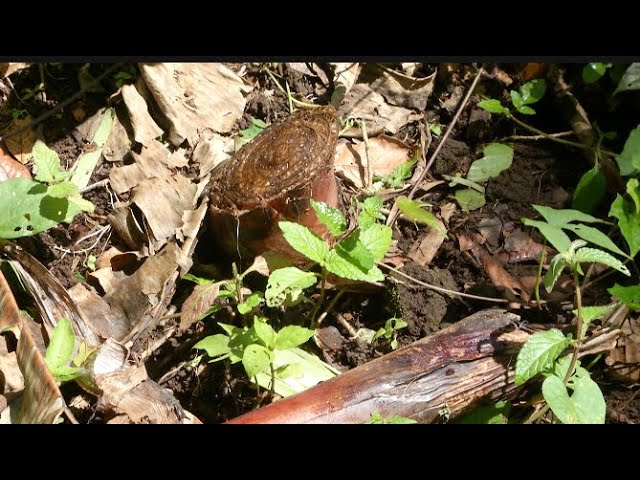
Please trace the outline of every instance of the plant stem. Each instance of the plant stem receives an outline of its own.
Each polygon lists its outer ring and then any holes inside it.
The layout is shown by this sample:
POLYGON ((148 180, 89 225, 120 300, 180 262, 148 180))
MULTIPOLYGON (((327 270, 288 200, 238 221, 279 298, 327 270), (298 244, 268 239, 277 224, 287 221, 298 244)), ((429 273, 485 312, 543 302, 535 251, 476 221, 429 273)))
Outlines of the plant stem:
POLYGON ((272 72, 268 68, 264 68, 264 71, 269 75, 273 82, 282 93, 287 96, 288 100, 294 104, 298 106, 306 107, 311 108, 319 108, 321 105, 312 104, 300 101, 296 99, 281 86, 272 72))
POLYGON ((311 324, 311 328, 314 329, 320 326, 320 325, 333 308, 341 296, 345 293, 345 289, 340 289, 336 294, 331 301, 324 312, 319 316, 317 322, 311 324))
POLYGON ((541 304, 540 295, 539 293, 540 281, 542 277, 542 269, 544 261, 546 258, 546 246, 547 240, 545 236, 543 244, 542 252, 538 268, 535 286, 534 289, 536 301, 538 306, 542 305, 541 304))
POLYGON ((328 275, 328 272, 324 267, 322 271, 321 284, 321 290, 320 297, 312 313, 311 318, 311 326, 315 325, 315 318, 321 306, 324 301, 326 293, 326 279, 328 275))
POLYGON ((573 275, 575 287, 575 298, 577 310, 577 317, 576 326, 577 330, 571 362, 562 382, 566 385, 571 377, 572 373, 577 361, 579 352, 580 345, 582 342, 584 334, 583 330, 582 309, 582 301, 581 290, 577 271, 574 268, 573 275))
POLYGON ((275 369, 273 363, 273 361, 270 362, 271 380, 271 392, 272 398, 275 394, 275 382, 276 378, 275 373, 275 369))

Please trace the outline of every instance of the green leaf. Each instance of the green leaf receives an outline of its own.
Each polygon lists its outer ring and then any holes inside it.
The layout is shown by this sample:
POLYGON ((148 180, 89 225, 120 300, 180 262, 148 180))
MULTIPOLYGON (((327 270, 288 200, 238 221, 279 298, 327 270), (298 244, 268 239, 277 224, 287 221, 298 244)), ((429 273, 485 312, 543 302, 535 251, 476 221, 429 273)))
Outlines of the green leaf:
POLYGON ((237 305, 237 308, 240 314, 246 314, 255 308, 259 306, 263 297, 262 292, 254 292, 247 297, 243 303, 237 305))
POLYGON ((359 281, 374 282, 380 282, 384 280, 384 275, 375 264, 370 270, 365 272, 352 263, 349 258, 345 258, 336 250, 331 250, 326 257, 324 264, 325 268, 330 272, 342 278, 359 281))
POLYGON ((267 319, 255 316, 254 319, 254 328, 257 335, 264 343, 268 349, 273 350, 275 345, 276 337, 276 333, 274 329, 267 323, 267 319))
POLYGON ((499 401, 494 404, 478 408, 468 415, 465 416, 455 423, 468 424, 506 424, 511 407, 510 401, 499 401))
POLYGON ((417 162, 417 154, 414 159, 404 162, 396 167, 390 174, 378 177, 388 186, 394 188, 399 188, 404 185, 404 181, 411 177, 413 168, 417 162))
POLYGON ((363 424, 417 424, 418 422, 413 419, 397 415, 387 417, 383 417, 380 413, 376 412, 370 414, 371 418, 363 424))
POLYGON ((618 226, 629 248, 630 253, 629 256, 633 258, 640 250, 640 213, 634 211, 634 207, 632 203, 625 200, 619 193, 612 204, 608 215, 618 219, 618 226))
POLYGON ((271 352, 261 345, 253 344, 248 346, 244 349, 244 353, 242 359, 242 363, 249 378, 253 378, 258 374, 266 370, 271 362, 271 352))
POLYGON ((549 224, 561 227, 564 227, 571 222, 575 222, 590 223, 599 222, 599 219, 590 215, 577 210, 569 209, 556 209, 544 206, 532 204, 533 208, 538 211, 549 224))
POLYGON ((316 275, 310 272, 306 272, 294 267, 286 267, 274 271, 270 274, 265 292, 265 298, 267 306, 271 308, 278 307, 283 305, 287 306, 297 304, 301 298, 303 290, 312 286, 316 283, 317 279, 316 275))
POLYGON ((571 241, 567 234, 559 227, 546 222, 533 220, 527 218, 523 218, 522 221, 524 225, 538 228, 543 235, 554 248, 560 252, 566 251, 571 246, 571 241))
POLYGON ((455 200, 457 201, 463 211, 466 212, 480 208, 486 204, 486 200, 483 194, 473 189, 461 189, 455 191, 454 196, 455 200))
POLYGON ((520 92, 522 96, 522 104, 525 105, 536 103, 543 97, 546 91, 546 81, 543 79, 537 79, 529 81, 520 87, 520 92))
POLYGON ((392 242, 392 229, 386 225, 376 224, 372 224, 368 229, 360 231, 359 238, 360 241, 372 255, 374 262, 381 261, 389 250, 392 242))
POLYGON ((578 415, 576 411, 575 406, 568 394, 567 389, 561 379, 554 375, 548 377, 543 381, 542 388, 543 397, 553 412, 563 424, 574 424, 578 423, 578 415))
POLYGON ((82 189, 88 186, 92 174, 102 155, 102 149, 98 150, 81 155, 76 162, 71 172, 71 176, 70 181, 77 186, 78 189, 82 189))
MULTIPOLYGON (((235 327, 229 339, 229 346, 231 353, 230 360, 235 363, 241 360, 244 356, 245 349, 249 346, 254 344, 258 345, 261 341, 256 332, 253 326, 250 328, 241 328, 235 327)), ((217 323, 222 326, 221 322, 217 323)))
POLYGON ((239 131, 240 135, 234 139, 235 151, 239 150, 243 145, 247 143, 254 138, 265 129, 267 125, 261 120, 251 117, 251 125, 247 128, 239 131))
POLYGON ((613 252, 627 257, 628 255, 623 251, 606 235, 598 229, 588 226, 577 224, 567 224, 564 228, 574 232, 581 238, 587 241, 613 252))
MULTIPOLYGON (((397 200, 397 204, 400 211, 411 220, 415 221, 419 221, 424 223, 432 228, 436 229, 441 235, 446 236, 446 233, 433 213, 423 209, 420 202, 412 200, 405 196, 400 196, 397 200)), ((391 231, 389 228, 389 239, 391 239, 391 231)))
POLYGON ((328 246, 322 239, 312 232, 306 227, 292 222, 282 221, 278 223, 284 237, 287 241, 295 250, 304 255, 313 261, 318 263, 323 264, 329 252, 328 246))
POLYGON ((615 158, 617 162, 622 176, 634 176, 640 173, 640 124, 635 129, 631 131, 625 143, 622 153, 615 158))
POLYGON ((576 379, 573 389, 574 391, 571 398, 578 418, 578 423, 583 424, 605 424, 606 404, 601 390, 597 383, 590 378, 586 377, 576 379))
POLYGON ((626 286, 622 286, 616 283, 614 286, 608 289, 608 292, 619 299, 628 307, 633 310, 638 311, 640 310, 640 285, 626 286))
POLYGON ((229 337, 222 334, 215 334, 217 335, 208 336, 203 339, 194 345, 193 349, 205 350, 208 356, 212 358, 214 361, 218 361, 228 357, 230 353, 229 342, 229 337))
POLYGON ((79 377, 86 373, 86 369, 77 367, 63 365, 51 370, 51 374, 53 375, 56 381, 62 383, 74 380, 79 377))
POLYGON ((345 218, 339 210, 325 203, 316 201, 312 199, 310 202, 318 218, 327 228, 332 235, 338 236, 345 232, 347 226, 345 218))
POLYGON ((89 358, 96 350, 96 348, 89 348, 85 341, 82 341, 78 349, 78 353, 72 361, 73 365, 77 367, 81 367, 89 358))
POLYGON ((45 360, 50 370, 55 370, 69 363, 75 347, 75 336, 71 322, 68 318, 62 318, 54 328, 52 333, 51 340, 45 352, 45 360))
POLYGON ((640 189, 639 187, 640 183, 637 178, 633 178, 628 180, 626 187, 626 191, 631 198, 634 203, 635 207, 635 212, 640 212, 640 189))
POLYGON ((69 175, 65 172, 61 171, 59 155, 56 152, 48 148, 44 142, 37 140, 32 149, 33 159, 37 172, 35 176, 36 181, 48 183, 55 183, 66 179, 69 175))
POLYGON ((521 385, 539 373, 552 367, 554 361, 562 352, 566 348, 570 341, 559 329, 551 329, 546 331, 534 333, 519 351, 516 362, 515 375, 515 381, 516 385, 521 385))
POLYGON ((515 108, 519 110, 524 104, 522 96, 519 92, 515 90, 511 90, 510 93, 511 99, 513 104, 515 108))
POLYGON ((502 114, 509 114, 509 109, 504 107, 499 100, 495 99, 487 99, 481 101, 477 103, 477 106, 491 113, 502 114))
POLYGON ((606 71, 612 64, 608 64, 597 62, 594 63, 589 63, 583 67, 582 74, 582 79, 585 84, 589 84, 594 83, 600 79, 604 75, 606 71))
POLYGON ((612 95, 613 96, 621 92, 628 91, 636 90, 640 89, 640 63, 632 63, 627 69, 622 76, 618 85, 612 95))
POLYGON ((299 326, 291 325, 283 328, 278 332, 275 341, 275 350, 285 350, 297 347, 308 341, 314 334, 314 330, 313 330, 299 326))
POLYGON ((604 197, 607 188, 606 179, 596 165, 581 177, 575 190, 572 202, 572 208, 587 213, 592 213, 600 203, 604 197))
POLYGON ((358 219, 358 225, 362 230, 366 230, 378 220, 384 219, 384 217, 380 212, 383 205, 383 201, 380 197, 374 196, 366 199, 361 203, 359 202, 360 211, 358 219))
POLYGON ((564 256, 560 254, 558 254, 551 260, 549 269, 544 276, 544 285, 547 292, 551 292, 554 286, 562 272, 567 265, 567 262, 564 256))
POLYGON ((498 176, 502 172, 511 166, 513 158, 513 150, 510 146, 498 143, 493 143, 486 146, 484 150, 484 157, 473 162, 467 175, 467 179, 472 181, 481 183, 498 176))
POLYGON ((468 179, 462 177, 459 172, 454 175, 456 176, 443 175, 443 177, 450 181, 449 186, 453 187, 457 185, 463 185, 468 187, 482 194, 486 193, 485 192, 485 188, 481 185, 468 179))
POLYGON ((359 239, 361 231, 357 229, 348 236, 335 245, 335 251, 341 256, 365 272, 369 270, 374 264, 374 259, 372 254, 359 239))
POLYGON ((104 146, 110 135, 112 129, 114 118, 114 114, 115 112, 113 108, 107 108, 104 112, 99 125, 92 139, 93 143, 95 143, 100 148, 104 146))
MULTIPOLYGON (((591 322, 595 320, 600 320, 606 315, 614 308, 619 304, 614 303, 609 305, 601 306, 587 306, 582 308, 582 315, 583 327, 582 331, 581 336, 585 335, 591 322)), ((577 308, 572 310, 572 313, 577 317, 578 312, 577 308)))
POLYGON ((527 115, 535 115, 536 113, 534 109, 528 106, 527 106, 524 105, 519 108, 516 110, 520 113, 527 115))
POLYGON ((610 254, 598 249, 585 247, 578 250, 575 255, 575 258, 578 263, 598 263, 603 264, 615 269, 628 276, 631 275, 627 267, 619 260, 610 254))

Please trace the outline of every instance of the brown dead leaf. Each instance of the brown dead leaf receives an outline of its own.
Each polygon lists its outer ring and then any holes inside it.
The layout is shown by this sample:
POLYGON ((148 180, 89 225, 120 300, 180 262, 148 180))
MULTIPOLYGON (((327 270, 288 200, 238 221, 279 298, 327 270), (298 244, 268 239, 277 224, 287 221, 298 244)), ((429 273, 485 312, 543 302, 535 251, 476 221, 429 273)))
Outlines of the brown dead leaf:
POLYGON ((14 159, 0 147, 0 183, 8 179, 20 177, 32 179, 29 169, 19 162, 14 159))
POLYGON ((456 204, 452 202, 448 202, 450 203, 446 203, 440 207, 440 216, 445 223, 448 223, 451 217, 455 212, 457 208, 456 204))
MULTIPOLYGON (((435 256, 439 248, 445 239, 446 238, 439 231, 434 228, 430 228, 426 234, 412 246, 407 256, 423 267, 429 265, 435 256)), ((440 220, 436 220, 442 230, 447 231, 444 225, 440 220)))
POLYGON ((359 190, 364 187, 369 177, 368 168, 372 170, 372 175, 388 175, 399 165, 411 160, 412 149, 402 142, 393 138, 385 136, 369 139, 368 157, 369 161, 367 165, 366 146, 363 141, 355 144, 347 143, 340 143, 336 149, 335 166, 336 172, 353 182, 359 190))
POLYGON ((135 187, 148 178, 159 178, 168 177, 173 174, 168 161, 171 154, 166 147, 156 140, 153 140, 147 147, 143 147, 140 154, 130 152, 136 162, 132 164, 112 169, 110 173, 110 184, 117 193, 123 193, 135 187))
POLYGON ((371 84, 371 88, 375 91, 383 95, 390 104, 422 111, 426 109, 429 97, 432 93, 437 71, 427 77, 417 78, 389 68, 383 65, 375 64, 370 64, 367 69, 378 77, 371 84))
POLYGON ((334 69, 334 76, 333 80, 334 88, 330 103, 337 109, 340 105, 355 83, 360 73, 361 65, 357 62, 345 62, 341 63, 332 63, 331 65, 334 69))
MULTIPOLYGON (((32 155, 32 149, 37 139, 35 131, 31 128, 27 128, 16 134, 5 139, 5 144, 7 148, 16 159, 22 164, 26 164, 32 155)), ((24 126, 32 121, 32 117, 28 116, 24 118, 13 120, 11 124, 3 134, 6 135, 24 126)))
POLYGON ((89 319, 93 329, 103 338, 123 338, 128 332, 123 324, 112 314, 110 306, 98 295, 94 291, 87 288, 81 283, 78 283, 68 290, 70 296, 77 305, 85 318, 89 319))
POLYGON ((610 351, 604 362, 610 367, 608 372, 609 376, 617 381, 632 384, 640 381, 640 318, 627 318, 622 326, 622 335, 618 338, 616 348, 610 351))
POLYGON ((180 330, 184 331, 199 320, 215 302, 219 295, 220 283, 213 283, 204 285, 196 285, 193 291, 183 303, 180 320, 180 330))
POLYGON ((117 107, 115 108, 116 114, 114 117, 112 129, 108 139, 103 148, 103 156, 108 162, 122 161, 125 155, 131 150, 132 142, 126 129, 121 122, 119 117, 121 109, 117 107))
POLYGON ((223 161, 228 159, 234 152, 234 144, 233 139, 229 137, 225 137, 214 132, 208 132, 203 134, 201 139, 194 149, 193 156, 193 162, 199 166, 199 173, 200 179, 208 174, 219 164, 223 161))
POLYGON ((479 221, 477 229, 480 233, 493 248, 498 247, 501 243, 501 236, 503 227, 503 223, 501 219, 496 216, 488 218, 484 218, 479 221))
POLYGON ((30 66, 30 63, 7 62, 9 63, 0 63, 0 78, 5 78, 18 71, 30 66))
MULTIPOLYGON (((424 116, 403 107, 389 105, 381 94, 373 90, 369 84, 359 83, 353 86, 338 109, 339 116, 343 118, 359 118, 367 121, 368 134, 371 138, 377 132, 387 131, 393 135, 403 126, 424 116)), ((345 136, 363 136, 360 127, 355 127, 344 133, 345 136)))
POLYGON ((170 125, 169 140, 177 147, 186 140, 193 146, 197 144, 200 132, 208 128, 220 133, 227 133, 233 128, 236 122, 243 114, 246 102, 245 95, 252 90, 238 75, 221 63, 168 63, 140 64, 141 76, 170 125))
POLYGON ((134 137, 135 141, 146 146, 150 144, 153 140, 161 136, 164 132, 155 122, 149 113, 147 104, 134 85, 124 85, 121 90, 122 97, 128 110, 129 116, 134 133, 134 137))

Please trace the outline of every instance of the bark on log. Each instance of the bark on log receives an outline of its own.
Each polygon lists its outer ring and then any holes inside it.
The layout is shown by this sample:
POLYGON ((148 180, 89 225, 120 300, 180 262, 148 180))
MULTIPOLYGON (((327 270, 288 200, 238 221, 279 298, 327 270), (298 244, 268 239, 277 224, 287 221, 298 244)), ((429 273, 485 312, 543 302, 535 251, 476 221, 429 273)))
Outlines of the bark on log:
POLYGON ((371 413, 378 412, 384 417, 398 415, 414 419, 421 423, 428 423, 438 419, 445 408, 451 420, 483 403, 505 397, 514 392, 513 369, 518 350, 528 337, 526 333, 517 329, 518 316, 503 310, 492 309, 476 313, 437 333, 347 372, 329 381, 320 384, 304 392, 235 418, 227 423, 363 423, 370 418, 371 413))

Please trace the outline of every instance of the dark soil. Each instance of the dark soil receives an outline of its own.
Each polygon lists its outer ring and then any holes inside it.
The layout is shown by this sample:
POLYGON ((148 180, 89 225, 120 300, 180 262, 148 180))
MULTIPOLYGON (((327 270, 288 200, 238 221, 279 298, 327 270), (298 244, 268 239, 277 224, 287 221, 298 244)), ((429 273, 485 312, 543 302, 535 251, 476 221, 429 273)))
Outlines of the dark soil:
MULTIPOLYGON (((422 267, 407 258, 401 270, 415 279, 452 290, 491 296, 499 295, 481 265, 459 249, 456 233, 476 232, 480 221, 495 216, 505 223, 514 222, 519 225, 522 217, 539 218, 531 203, 569 209, 573 191, 581 175, 589 168, 580 151, 547 141, 514 142, 513 165, 486 186, 486 206, 470 213, 458 211, 449 221, 449 234, 429 267, 422 267)), ((368 345, 351 334, 362 328, 377 330, 392 316, 404 318, 408 325, 397 337, 401 347, 489 306, 483 302, 451 297, 406 281, 403 277, 392 275, 381 290, 345 295, 322 324, 323 348, 309 344, 309 348, 329 363, 342 370, 352 368, 390 351, 388 342, 378 340, 368 345)), ((223 422, 270 401, 269 392, 258 392, 248 380, 240 364, 229 365, 224 362, 191 364, 196 355, 191 346, 207 335, 219 332, 214 322, 203 322, 171 337, 147 359, 146 364, 150 377, 171 389, 183 406, 207 423, 223 422)), ((121 241, 113 234, 98 235, 100 229, 108 225, 106 217, 114 207, 107 189, 97 188, 87 192, 85 197, 96 205, 95 213, 77 216, 71 225, 61 225, 47 232, 17 241, 48 268, 67 289, 79 281, 86 281, 88 255, 98 258, 104 250, 121 241)), ((438 180, 443 175, 465 174, 474 160, 481 157, 483 145, 510 135, 527 133, 516 129, 506 119, 488 114, 475 106, 480 97, 475 94, 429 173, 438 180)), ((87 94, 58 118, 51 118, 40 126, 41 137, 69 165, 87 148, 74 138, 72 130, 79 122, 72 112, 82 108, 87 117, 108 103, 109 95, 115 91, 113 80, 103 82, 104 92, 87 94)), ((78 90, 78 65, 46 66, 46 102, 39 97, 23 105, 12 93, 0 106, 0 125, 7 125, 13 108, 26 108, 33 118, 69 97, 78 90)), ((257 85, 248 98, 245 114, 236 127, 240 129, 250 126, 251 117, 270 123, 288 115, 288 99, 258 67, 247 65, 247 79, 257 85)), ((448 123, 456 110, 445 102, 468 87, 469 82, 460 74, 440 75, 424 118, 435 123, 448 123)), ((610 115, 600 99, 601 90, 579 87, 574 92, 587 109, 603 116, 603 127, 620 130, 622 138, 637 122, 636 109, 623 109, 626 115, 610 115)), ((607 389, 608 422, 638 423, 640 403, 636 389, 607 389)), ((316 76, 304 75, 281 64, 277 73, 285 78, 299 98, 314 98, 316 103, 327 103, 331 93, 316 76)), ((545 131, 567 130, 567 124, 558 119, 552 98, 548 94, 531 123, 545 131)), ((405 254, 424 231, 400 221, 395 228, 394 238, 401 254, 405 254)), ((134 355, 144 351, 179 322, 170 318, 139 339, 134 347, 134 355)), ((569 322, 570 316, 558 309, 551 308, 534 313, 522 310, 518 313, 539 323, 569 322)), ((40 82, 38 67, 32 67, 13 76, 12 80, 17 93, 40 82)), ((431 190, 422 200, 433 204, 436 212, 445 204, 451 202, 451 190, 446 183, 431 190)), ((498 80, 486 80, 482 89, 484 95, 507 99, 507 90, 498 80)), ((536 274, 537 264, 531 263, 505 267, 515 277, 536 274)), ((178 310, 194 286, 190 282, 181 282, 172 302, 178 310)), ((585 293, 587 304, 596 304, 608 298, 605 289, 596 286, 585 293)), ((397 136, 408 143, 419 141, 416 122, 402 129, 397 136)), ((103 161, 94 172, 90 184, 107 178, 113 164, 103 161)), ((89 71, 97 77, 107 66, 93 64, 89 71)), ((101 422, 101 417, 85 417, 86 422, 101 422)), ((206 271, 207 266, 196 264, 193 271, 206 271)), ((568 67, 568 75, 578 75, 572 67, 568 67)), ((499 244, 492 253, 499 253, 503 248, 499 244)), ((430 154, 439 141, 435 136, 430 154)), ((275 318, 274 323, 284 322, 286 318, 275 318)), ((424 71, 433 71, 435 66, 428 65, 424 71)), ((327 302, 335 294, 329 291, 327 302)))

